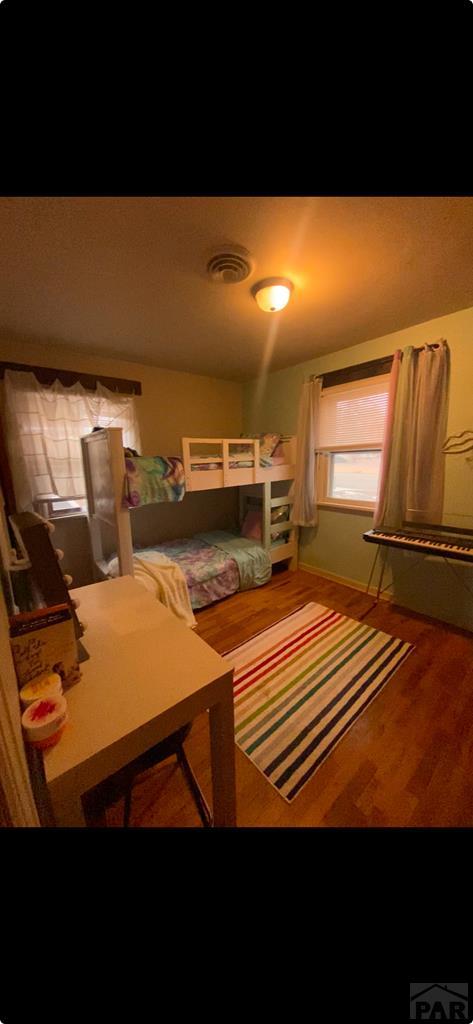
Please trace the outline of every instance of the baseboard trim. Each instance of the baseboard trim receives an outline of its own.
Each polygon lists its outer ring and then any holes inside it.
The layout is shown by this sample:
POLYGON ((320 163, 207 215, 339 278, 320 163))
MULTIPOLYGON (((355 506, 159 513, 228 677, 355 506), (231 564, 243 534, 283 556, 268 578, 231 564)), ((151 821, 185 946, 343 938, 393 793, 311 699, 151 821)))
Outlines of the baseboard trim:
MULTIPOLYGON (((307 572, 338 583, 342 585, 347 586, 358 591, 376 596, 377 586, 370 586, 369 591, 366 591, 366 585, 358 581, 338 575, 299 561, 298 568, 307 572)), ((391 602, 394 598, 391 594, 384 593, 380 595, 380 600, 391 602)))

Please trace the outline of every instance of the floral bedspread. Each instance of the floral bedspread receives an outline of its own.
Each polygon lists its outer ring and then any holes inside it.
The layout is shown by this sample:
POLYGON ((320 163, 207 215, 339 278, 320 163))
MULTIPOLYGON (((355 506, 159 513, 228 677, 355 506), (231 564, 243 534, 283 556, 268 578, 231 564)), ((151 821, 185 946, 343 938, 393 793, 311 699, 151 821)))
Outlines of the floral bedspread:
POLYGON ((126 472, 123 505, 130 508, 158 502, 177 502, 183 499, 185 491, 184 466, 181 459, 177 457, 166 457, 126 456, 125 461, 126 472))
POLYGON ((208 533, 197 534, 195 539, 214 546, 235 560, 238 566, 240 583, 239 590, 246 590, 267 583, 272 576, 272 565, 271 560, 267 552, 260 543, 255 540, 233 534, 227 531, 213 531, 208 533))
POLYGON ((179 565, 185 576, 193 609, 198 609, 238 591, 240 584, 239 571, 236 561, 223 551, 214 546, 195 539, 186 538, 178 540, 163 541, 153 549, 161 552, 179 565))

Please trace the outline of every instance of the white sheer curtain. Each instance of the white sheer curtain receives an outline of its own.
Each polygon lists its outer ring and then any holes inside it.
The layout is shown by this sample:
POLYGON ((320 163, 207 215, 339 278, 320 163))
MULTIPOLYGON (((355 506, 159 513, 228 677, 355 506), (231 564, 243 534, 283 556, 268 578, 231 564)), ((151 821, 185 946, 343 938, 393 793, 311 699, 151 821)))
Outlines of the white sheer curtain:
POLYGON ((318 422, 321 388, 321 379, 304 382, 300 401, 298 417, 295 478, 292 490, 294 501, 291 520, 295 525, 304 526, 317 526, 316 466, 317 426, 318 422))
POLYGON ((409 346, 402 352, 402 360, 393 365, 390 405, 393 409, 392 420, 388 423, 383 452, 382 481, 374 522, 375 526, 399 529, 404 519, 440 525, 443 509, 444 475, 445 456, 442 452, 447 423, 450 357, 448 344, 442 340, 435 349, 426 345, 420 351, 409 346))
POLYGON ((133 396, 117 395, 98 383, 95 392, 86 391, 80 383, 67 388, 56 380, 52 386, 46 387, 39 383, 33 373, 7 370, 5 374, 5 397, 8 447, 18 509, 22 511, 30 508, 38 495, 58 495, 62 500, 83 498, 86 492, 83 474, 80 438, 91 432, 94 427, 123 427, 124 446, 140 451, 141 445, 133 396))

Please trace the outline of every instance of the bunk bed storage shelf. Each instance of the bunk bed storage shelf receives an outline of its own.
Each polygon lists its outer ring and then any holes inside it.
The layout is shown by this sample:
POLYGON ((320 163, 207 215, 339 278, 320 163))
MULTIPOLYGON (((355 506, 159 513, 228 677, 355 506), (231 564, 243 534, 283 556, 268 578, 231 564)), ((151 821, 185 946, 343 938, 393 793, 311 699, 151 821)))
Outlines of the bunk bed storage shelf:
MULTIPOLYGON (((291 564, 297 557, 297 548, 294 541, 289 542, 272 547, 270 551, 271 562, 274 564, 284 560, 290 560, 291 564)), ((297 568, 295 564, 289 566, 293 569, 297 568)))

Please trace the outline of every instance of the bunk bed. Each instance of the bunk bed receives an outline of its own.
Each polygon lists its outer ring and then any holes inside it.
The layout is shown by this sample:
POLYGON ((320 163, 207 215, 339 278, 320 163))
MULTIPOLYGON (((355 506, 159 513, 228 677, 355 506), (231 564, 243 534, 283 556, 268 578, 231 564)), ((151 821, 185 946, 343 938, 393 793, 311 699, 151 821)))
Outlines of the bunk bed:
POLYGON ((121 428, 108 428, 95 431, 81 439, 92 547, 97 580, 116 575, 136 575, 167 558, 176 563, 184 573, 193 610, 238 591, 267 582, 274 563, 287 559, 294 569, 297 563, 297 529, 290 521, 292 499, 288 493, 295 471, 294 461, 295 445, 293 438, 280 438, 274 456, 262 451, 259 439, 182 438, 182 458, 143 457, 124 449, 121 428), (133 511, 142 505, 163 501, 182 501, 186 493, 216 489, 238 486, 240 525, 243 535, 220 531, 198 534, 191 538, 157 542, 153 547, 133 550, 133 511))

